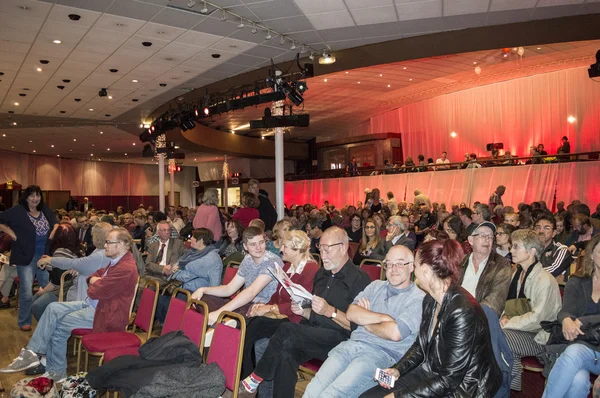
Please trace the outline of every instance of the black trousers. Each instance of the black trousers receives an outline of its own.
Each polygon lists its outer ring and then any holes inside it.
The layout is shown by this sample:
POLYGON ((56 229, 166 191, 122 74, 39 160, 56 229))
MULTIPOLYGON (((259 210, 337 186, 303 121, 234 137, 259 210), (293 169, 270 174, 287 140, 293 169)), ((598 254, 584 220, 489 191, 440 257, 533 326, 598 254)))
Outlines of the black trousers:
POLYGON ((242 369, 242 379, 244 379, 252 373, 255 367, 256 363, 254 355, 254 346, 257 341, 266 338, 271 338, 275 333, 279 326, 285 323, 289 323, 289 319, 274 319, 260 316, 258 317, 250 318, 247 324, 246 331, 246 335, 244 345, 244 349, 242 369))
POLYGON ((323 360, 327 358, 329 351, 343 341, 347 340, 348 332, 303 324, 283 323, 277 329, 270 341, 266 351, 254 370, 255 374, 264 379, 274 381, 274 398, 289 398, 294 396, 297 379, 297 368, 303 363, 313 358, 323 360))

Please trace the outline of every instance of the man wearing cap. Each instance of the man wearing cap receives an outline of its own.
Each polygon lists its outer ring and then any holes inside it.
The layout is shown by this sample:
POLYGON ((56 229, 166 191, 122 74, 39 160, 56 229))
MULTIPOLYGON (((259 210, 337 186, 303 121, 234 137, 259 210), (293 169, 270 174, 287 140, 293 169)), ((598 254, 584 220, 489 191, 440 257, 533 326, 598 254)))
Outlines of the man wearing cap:
POLYGON ((462 265, 463 272, 459 280, 460 285, 465 289, 481 304, 486 305, 496 312, 498 316, 503 312, 512 274, 511 266, 508 260, 493 250, 493 243, 495 239, 496 227, 492 222, 484 221, 478 225, 468 237, 468 241, 474 251, 465 256, 462 265))

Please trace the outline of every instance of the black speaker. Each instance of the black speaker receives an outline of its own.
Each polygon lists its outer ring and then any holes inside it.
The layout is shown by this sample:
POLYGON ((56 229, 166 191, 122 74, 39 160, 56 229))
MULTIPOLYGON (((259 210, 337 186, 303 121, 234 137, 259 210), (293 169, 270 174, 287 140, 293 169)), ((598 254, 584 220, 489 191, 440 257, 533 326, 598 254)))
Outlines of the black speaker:
POLYGON ((145 145, 142 152, 142 156, 145 157, 151 158, 155 156, 154 149, 153 151, 152 145, 148 144, 146 145, 145 145))

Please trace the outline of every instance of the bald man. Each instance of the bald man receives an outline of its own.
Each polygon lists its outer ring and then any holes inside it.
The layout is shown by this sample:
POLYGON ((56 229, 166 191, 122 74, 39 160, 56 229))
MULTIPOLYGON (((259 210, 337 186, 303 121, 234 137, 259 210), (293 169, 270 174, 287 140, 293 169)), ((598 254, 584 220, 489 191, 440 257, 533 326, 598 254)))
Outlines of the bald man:
POLYGON ((345 314, 355 297, 371 283, 368 275, 354 264, 348 256, 348 237, 345 231, 338 227, 331 227, 324 232, 320 239, 319 250, 322 258, 323 266, 315 275, 313 287, 313 298, 311 308, 301 308, 292 303, 292 312, 305 318, 301 324, 289 323, 282 324, 271 338, 264 354, 257 364, 252 374, 243 380, 240 386, 241 395, 254 394, 262 380, 273 380, 273 398, 286 398, 294 396, 295 387, 297 380, 297 369, 299 365, 313 358, 326 360, 330 350, 350 337, 351 325, 345 314))
POLYGON ((304 398, 339 397, 355 397, 377 384, 373 377, 377 368, 383 369, 388 368, 398 362, 415 341, 421 320, 422 302, 425 295, 411 280, 411 275, 414 270, 414 256, 412 251, 403 245, 392 246, 387 254, 384 262, 387 280, 373 282, 355 298, 353 303, 348 308, 346 318, 359 326, 351 334, 350 339, 341 343, 329 352, 328 358, 306 388, 304 398))

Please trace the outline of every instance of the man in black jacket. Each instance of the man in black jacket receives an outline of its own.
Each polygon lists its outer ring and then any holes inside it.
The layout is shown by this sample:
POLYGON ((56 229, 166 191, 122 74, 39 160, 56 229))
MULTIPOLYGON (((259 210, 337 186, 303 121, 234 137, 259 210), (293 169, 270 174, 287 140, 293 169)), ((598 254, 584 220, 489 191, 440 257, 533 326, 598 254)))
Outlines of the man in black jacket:
POLYGON ((259 214, 260 218, 265 224, 265 230, 272 230, 274 226, 278 219, 278 216, 276 211, 268 196, 268 193, 264 190, 258 188, 259 181, 255 179, 251 179, 248 183, 248 191, 257 195, 260 203, 258 207, 259 214))
POLYGON ((303 309, 292 302, 292 311, 303 318, 300 324, 283 323, 271 338, 264 354, 257 364, 253 373, 244 380, 240 386, 240 397, 254 394, 262 380, 274 380, 274 398, 294 396, 295 386, 297 379, 297 369, 299 365, 313 358, 325 360, 330 350, 350 337, 350 332, 358 327, 348 320, 345 313, 354 299, 370 282, 368 275, 353 264, 348 255, 348 237, 345 231, 337 227, 332 227, 323 234, 320 241, 320 251, 323 261, 323 266, 315 276, 313 286, 313 296, 311 308, 303 309))

